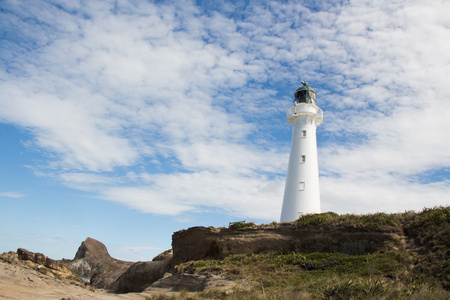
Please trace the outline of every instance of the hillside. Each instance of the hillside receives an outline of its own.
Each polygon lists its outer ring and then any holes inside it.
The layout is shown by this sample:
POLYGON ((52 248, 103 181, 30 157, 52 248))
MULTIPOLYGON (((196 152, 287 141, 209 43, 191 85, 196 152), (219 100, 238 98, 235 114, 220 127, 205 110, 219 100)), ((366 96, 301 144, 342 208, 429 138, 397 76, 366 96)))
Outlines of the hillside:
MULTIPOLYGON (((205 291, 193 293, 194 299, 212 298, 216 297, 226 299, 412 299, 450 299, 450 207, 430 208, 419 213, 407 212, 399 214, 341 215, 327 213, 304 216, 296 222, 291 223, 256 226, 249 224, 236 224, 233 238, 228 238, 228 245, 224 248, 232 251, 234 244, 238 250, 245 240, 240 241, 235 232, 241 232, 243 237, 249 237, 248 233, 254 231, 259 232, 267 230, 296 231, 313 231, 318 238, 315 243, 309 243, 315 239, 304 240, 311 248, 305 245, 302 251, 284 251, 279 249, 237 254, 230 254, 224 257, 218 252, 209 252, 206 256, 215 258, 184 262, 175 267, 176 274, 189 274, 193 275, 220 274, 226 278, 237 283, 235 287, 224 291, 205 291), (344 247, 330 252, 330 244, 324 244, 322 252, 315 248, 333 235, 339 240, 343 233, 367 233, 366 237, 387 233, 385 242, 371 249, 366 248, 360 253, 348 253, 344 247)), ((175 234, 190 235, 192 240, 197 240, 194 233, 198 228, 175 234)), ((367 239, 361 234, 362 242, 367 239)), ((178 253, 174 246, 174 256, 178 253)), ((225 232, 231 229, 220 229, 225 232)), ((344 238, 343 243, 350 241, 344 238)))
POLYGON ((421 213, 407 212, 398 214, 340 215, 333 213, 307 215, 292 223, 275 223, 257 226, 251 223, 235 223, 228 228, 194 227, 174 233, 172 239, 173 254, 165 254, 151 262, 139 262, 120 274, 100 273, 90 282, 94 285, 116 293, 136 292, 160 299, 369 299, 408 299, 412 298, 427 299, 449 299, 450 250, 450 210, 448 206, 431 209, 424 209, 421 213))

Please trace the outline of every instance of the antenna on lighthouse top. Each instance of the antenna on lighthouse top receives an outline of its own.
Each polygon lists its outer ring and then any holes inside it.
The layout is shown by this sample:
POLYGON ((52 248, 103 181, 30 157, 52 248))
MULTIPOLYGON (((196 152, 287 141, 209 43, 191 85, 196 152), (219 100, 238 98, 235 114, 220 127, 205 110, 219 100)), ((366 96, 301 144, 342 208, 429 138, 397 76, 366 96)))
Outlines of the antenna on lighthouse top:
POLYGON ((316 92, 310 86, 309 87, 307 82, 303 81, 301 81, 302 85, 300 88, 298 88, 294 94, 295 102, 295 104, 304 103, 309 103, 316 104, 316 92))

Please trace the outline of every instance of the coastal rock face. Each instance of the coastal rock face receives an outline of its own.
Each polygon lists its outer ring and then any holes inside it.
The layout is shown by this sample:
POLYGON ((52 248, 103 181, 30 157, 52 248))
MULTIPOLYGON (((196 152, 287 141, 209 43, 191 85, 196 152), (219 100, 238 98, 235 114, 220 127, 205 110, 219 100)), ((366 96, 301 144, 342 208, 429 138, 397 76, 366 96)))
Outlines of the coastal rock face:
POLYGON ((134 263, 119 260, 111 257, 108 252, 106 246, 102 243, 92 238, 88 237, 79 247, 73 260, 64 260, 64 263, 72 270, 80 275, 91 277, 96 272, 116 272, 119 270, 123 271, 134 263))
POLYGON ((172 262, 172 266, 192 260, 210 259, 222 259, 230 255, 235 254, 257 253, 274 251, 289 252, 338 252, 353 255, 368 253, 375 251, 387 243, 403 246, 404 240, 397 232, 371 232, 354 230, 330 231, 309 229, 285 228, 281 227, 271 228, 220 229, 200 227, 194 227, 174 233, 172 240, 172 244, 174 255, 172 262))

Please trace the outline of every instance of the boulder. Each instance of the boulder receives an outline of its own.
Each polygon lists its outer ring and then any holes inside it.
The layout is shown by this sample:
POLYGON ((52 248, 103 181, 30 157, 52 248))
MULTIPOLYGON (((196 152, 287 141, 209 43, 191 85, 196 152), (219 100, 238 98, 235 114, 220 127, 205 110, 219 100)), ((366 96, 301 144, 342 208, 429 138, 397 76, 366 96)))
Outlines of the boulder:
POLYGON ((97 288, 101 288, 113 292, 117 293, 140 292, 162 277, 170 270, 170 263, 173 256, 172 251, 168 250, 155 257, 153 261, 139 262, 135 263, 128 268, 109 272, 95 272, 91 278, 91 285, 97 288))
POLYGON ((121 268, 123 269, 118 269, 114 271, 110 271, 106 272, 102 271, 94 271, 90 279, 90 285, 94 287, 100 289, 107 289, 112 286, 115 281, 128 269, 126 268, 121 268))
POLYGON ((170 268, 170 260, 161 260, 157 261, 139 262, 134 264, 129 268, 116 280, 107 289, 115 293, 142 292, 153 283, 164 276, 164 275, 170 268))

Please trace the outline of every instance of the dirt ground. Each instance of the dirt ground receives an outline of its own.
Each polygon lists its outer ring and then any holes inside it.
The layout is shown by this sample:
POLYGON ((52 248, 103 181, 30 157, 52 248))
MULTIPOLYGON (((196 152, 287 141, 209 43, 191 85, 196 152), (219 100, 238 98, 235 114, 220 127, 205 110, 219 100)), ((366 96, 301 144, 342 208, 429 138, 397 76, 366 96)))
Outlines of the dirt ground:
POLYGON ((11 264, 4 262, 0 260, 0 299, 65 299, 69 300, 96 299, 145 299, 145 295, 136 293, 124 294, 119 295, 107 293, 105 290, 93 289, 78 282, 66 280, 59 280, 41 273, 36 270, 19 265, 11 264))

